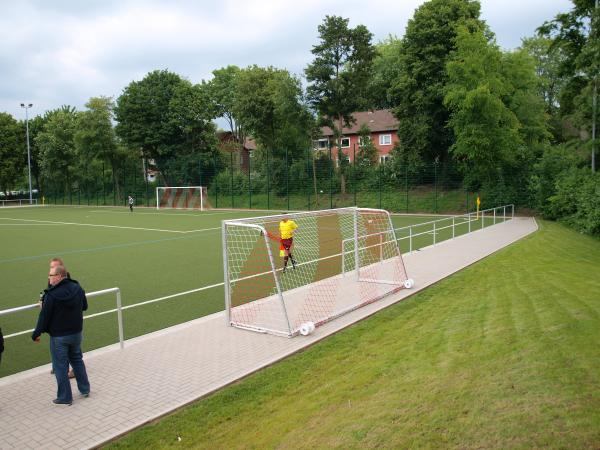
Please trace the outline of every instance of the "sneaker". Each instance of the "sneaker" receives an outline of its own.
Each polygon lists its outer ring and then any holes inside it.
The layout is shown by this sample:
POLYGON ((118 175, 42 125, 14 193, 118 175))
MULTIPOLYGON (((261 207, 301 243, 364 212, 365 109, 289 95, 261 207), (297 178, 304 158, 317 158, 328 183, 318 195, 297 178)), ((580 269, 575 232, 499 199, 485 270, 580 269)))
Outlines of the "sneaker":
POLYGON ((61 401, 58 399, 54 399, 53 402, 54 404, 61 405, 68 405, 68 406, 72 405, 72 401, 67 402, 61 401))
POLYGON ((83 396, 81 397, 88 398, 90 396, 90 392, 86 392, 88 393, 84 393, 80 394, 83 396))
POLYGON ((291 262, 292 260, 293 269, 296 269, 296 264, 297 264, 296 260, 292 259, 291 262))
POLYGON ((284 267, 282 271, 282 273, 285 273, 286 271, 286 267, 284 267))

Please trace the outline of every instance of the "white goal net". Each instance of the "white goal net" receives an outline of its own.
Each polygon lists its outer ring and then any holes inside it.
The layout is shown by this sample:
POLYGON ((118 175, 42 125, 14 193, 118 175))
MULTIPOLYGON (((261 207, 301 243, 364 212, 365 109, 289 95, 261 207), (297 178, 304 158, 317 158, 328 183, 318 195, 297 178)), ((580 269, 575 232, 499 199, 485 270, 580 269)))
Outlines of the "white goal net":
POLYGON ((165 208, 178 209, 195 209, 203 211, 211 208, 210 202, 208 201, 207 188, 203 186, 194 186, 190 187, 156 187, 156 205, 157 209, 165 208))
POLYGON ((225 286, 225 294, 228 322, 232 326, 280 335, 293 336, 301 332, 305 334, 307 324, 318 326, 352 310, 373 302, 406 287, 412 287, 412 280, 408 279, 389 213, 383 210, 356 208, 335 209, 222 221, 225 286), (297 224, 289 254, 284 248, 290 242, 281 240, 280 223, 284 218, 297 224))

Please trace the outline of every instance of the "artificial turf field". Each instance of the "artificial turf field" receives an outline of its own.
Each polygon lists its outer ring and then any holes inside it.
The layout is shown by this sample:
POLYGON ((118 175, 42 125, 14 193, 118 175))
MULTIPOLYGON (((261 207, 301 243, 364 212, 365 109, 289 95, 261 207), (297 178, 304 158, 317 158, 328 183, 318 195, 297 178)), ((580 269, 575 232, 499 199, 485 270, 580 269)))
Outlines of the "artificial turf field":
MULTIPOLYGON (((62 258, 71 274, 89 292, 115 287, 121 288, 123 306, 131 305, 207 286, 218 285, 213 288, 163 301, 125 310, 124 315, 125 338, 130 338, 219 311, 224 309, 221 228, 221 220, 280 213, 260 211, 190 211, 137 208, 131 214, 127 208, 47 206, 34 207, 0 208, 0 280, 3 292, 0 298, 0 310, 31 304, 37 301, 40 291, 45 287, 49 259, 57 256, 62 258)), ((47 345, 33 345, 27 334, 8 339, 0 371, 0 377, 49 362, 47 345)), ((85 320, 84 351, 115 343, 118 339, 117 315, 113 313, 85 320)), ((0 325, 5 335, 33 328, 39 311, 34 310, 0 317, 0 325)), ((115 308, 115 295, 106 295, 90 299, 87 315, 115 308)), ((432 224, 414 228, 412 234, 426 233, 413 239, 413 250, 433 243, 432 224)), ((436 219, 430 216, 412 216, 393 215, 394 227, 403 227, 436 219)), ((435 233, 436 241, 451 238, 452 230, 446 229, 435 233)), ((467 233, 468 225, 463 223, 455 228, 456 235, 467 233)), ((408 239, 401 239, 400 245, 403 252, 409 249, 408 239)), ((471 221, 472 230, 482 226, 481 219, 471 221)), ((408 230, 399 229, 398 239, 408 236, 408 230)), ((436 227, 452 224, 450 218, 436 227)), ((485 222, 486 227, 493 223, 490 216, 485 222)))

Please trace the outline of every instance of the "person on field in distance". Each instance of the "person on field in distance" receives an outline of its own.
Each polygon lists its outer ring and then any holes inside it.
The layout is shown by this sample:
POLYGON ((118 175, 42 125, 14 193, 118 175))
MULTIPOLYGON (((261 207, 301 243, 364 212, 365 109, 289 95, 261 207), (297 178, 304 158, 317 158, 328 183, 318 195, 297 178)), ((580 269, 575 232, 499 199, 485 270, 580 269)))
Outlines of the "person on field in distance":
POLYGON ((128 203, 130 211, 131 212, 133 212, 134 200, 132 196, 128 196, 128 203))
POLYGON ((299 226, 292 220, 291 220, 286 216, 284 216, 279 224, 281 243, 285 251, 283 273, 285 273, 288 261, 291 260, 294 270, 297 263, 292 254, 293 239, 295 231, 299 226))
POLYGON ((81 350, 83 322, 83 311, 87 310, 88 305, 85 293, 78 282, 67 277, 67 272, 64 266, 60 265, 49 271, 48 277, 51 287, 45 291, 41 309, 35 329, 31 336, 33 341, 40 342, 41 333, 48 333, 50 337, 50 349, 52 360, 52 365, 57 382, 57 396, 52 403, 70 405, 73 401, 71 386, 68 376, 68 368, 70 363, 73 368, 79 391, 85 397, 89 396, 90 390, 90 385, 81 350))

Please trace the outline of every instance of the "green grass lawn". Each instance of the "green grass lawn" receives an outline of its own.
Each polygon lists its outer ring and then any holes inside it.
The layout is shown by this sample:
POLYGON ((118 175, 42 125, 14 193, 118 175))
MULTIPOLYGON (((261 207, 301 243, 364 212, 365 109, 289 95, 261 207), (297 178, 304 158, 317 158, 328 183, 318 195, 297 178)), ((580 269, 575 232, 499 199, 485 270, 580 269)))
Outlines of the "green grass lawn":
MULTIPOLYGON (((121 288, 123 304, 130 305, 223 282, 221 235, 221 220, 278 213, 261 211, 218 211, 196 212, 137 208, 132 215, 126 207, 72 207, 52 206, 35 208, 0 208, 0 281, 3 291, 0 301, 0 310, 34 303, 47 282, 48 262, 52 257, 61 256, 73 278, 79 281, 87 292, 116 287, 121 288)), ((222 285, 200 292, 123 311, 125 337, 130 338, 225 309, 222 285)), ((8 339, 0 371, 0 377, 49 362, 49 353, 46 345, 33 345, 28 334, 8 339)), ((118 342, 117 318, 115 313, 86 320, 84 347, 85 351, 118 342)), ((33 310, 0 317, 0 325, 5 335, 33 328, 39 311, 33 310)), ((88 315, 115 308, 115 295, 90 298, 88 315)), ((431 220, 431 217, 411 216, 393 216, 394 226, 399 227, 431 220)), ((417 238, 423 240, 422 245, 429 245, 430 234, 417 238)), ((401 240, 400 247, 408 249, 406 241, 401 240)))
POLYGON ((384 311, 238 383, 124 437, 108 448, 378 448, 598 448, 600 441, 600 323, 600 241, 581 235, 555 223, 541 222, 540 231, 384 311))

